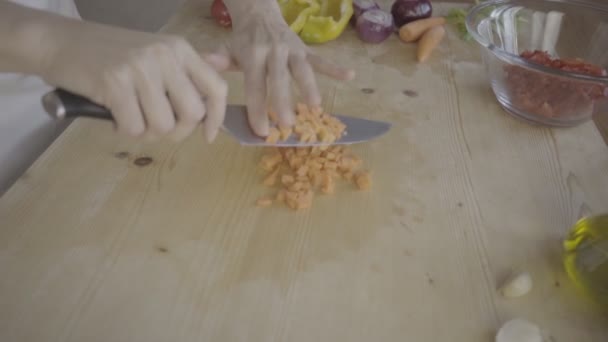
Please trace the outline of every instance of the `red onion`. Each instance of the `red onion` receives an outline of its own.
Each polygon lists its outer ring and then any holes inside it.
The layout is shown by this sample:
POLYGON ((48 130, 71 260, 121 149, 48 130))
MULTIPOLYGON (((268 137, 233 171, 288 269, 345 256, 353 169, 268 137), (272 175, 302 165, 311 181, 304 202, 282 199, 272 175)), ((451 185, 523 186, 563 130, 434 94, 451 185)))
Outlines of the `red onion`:
POLYGON ((366 11, 357 19, 356 26, 356 30, 359 38, 365 42, 377 44, 387 39, 391 35, 394 30, 394 25, 392 16, 388 13, 378 9, 372 9, 367 11, 366 11))
POLYGON ((432 14, 432 6, 430 0, 396 0, 391 7, 391 11, 394 21, 398 28, 410 22, 421 19, 430 17, 432 14))
POLYGON ((357 19, 366 11, 373 9, 380 9, 379 5, 373 0, 354 0, 353 3, 354 15, 355 19, 357 19))

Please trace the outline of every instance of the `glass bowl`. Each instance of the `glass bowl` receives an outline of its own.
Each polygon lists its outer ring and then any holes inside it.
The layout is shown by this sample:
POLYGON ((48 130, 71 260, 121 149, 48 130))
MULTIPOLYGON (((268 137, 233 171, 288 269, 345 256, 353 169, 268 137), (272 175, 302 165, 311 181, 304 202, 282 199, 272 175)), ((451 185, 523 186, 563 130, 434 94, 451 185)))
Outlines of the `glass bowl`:
POLYGON ((595 114, 608 115, 608 79, 606 71, 608 67, 608 5, 575 0, 491 0, 479 3, 470 10, 466 19, 467 30, 477 43, 481 44, 482 56, 492 89, 498 101, 507 112, 530 123, 562 127, 574 126, 589 120, 595 114))

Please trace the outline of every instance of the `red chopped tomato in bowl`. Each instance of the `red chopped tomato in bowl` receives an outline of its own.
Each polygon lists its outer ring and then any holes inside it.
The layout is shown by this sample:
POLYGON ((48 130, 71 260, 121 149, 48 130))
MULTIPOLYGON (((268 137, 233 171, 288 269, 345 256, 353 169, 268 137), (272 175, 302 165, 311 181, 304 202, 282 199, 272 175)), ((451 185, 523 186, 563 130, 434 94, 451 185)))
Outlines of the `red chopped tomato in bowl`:
MULTIPOLYGON (((608 87, 602 84, 568 78, 541 72, 516 65, 505 65, 505 81, 510 100, 513 106, 525 112, 548 118, 561 118, 574 117, 592 112, 596 101, 608 99, 608 87)), ((607 76, 606 70, 581 59, 565 59, 553 58, 545 51, 526 51, 521 53, 521 57, 532 63, 572 73, 577 73, 592 76, 607 76)))

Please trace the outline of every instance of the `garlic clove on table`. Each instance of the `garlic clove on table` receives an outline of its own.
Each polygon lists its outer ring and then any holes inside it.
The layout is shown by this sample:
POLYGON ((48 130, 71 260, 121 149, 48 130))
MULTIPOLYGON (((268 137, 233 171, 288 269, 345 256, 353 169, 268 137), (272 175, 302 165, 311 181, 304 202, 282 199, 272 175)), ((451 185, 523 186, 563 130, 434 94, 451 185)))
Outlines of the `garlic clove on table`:
POLYGON ((532 288, 533 284, 531 276, 528 272, 524 272, 516 275, 510 278, 503 284, 499 290, 499 293, 503 296, 507 298, 513 298, 522 296, 528 293, 532 288))
POLYGON ((521 318, 517 318, 507 322, 499 329, 494 342, 543 342, 543 338, 539 327, 521 318))

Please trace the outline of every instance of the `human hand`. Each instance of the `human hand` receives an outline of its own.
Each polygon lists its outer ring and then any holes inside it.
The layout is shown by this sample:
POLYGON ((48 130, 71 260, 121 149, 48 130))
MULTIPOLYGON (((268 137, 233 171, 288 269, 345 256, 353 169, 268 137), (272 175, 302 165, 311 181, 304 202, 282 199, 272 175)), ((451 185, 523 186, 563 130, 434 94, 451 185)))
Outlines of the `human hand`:
POLYGON ((290 76, 293 77, 305 102, 310 106, 320 105, 321 98, 313 70, 339 80, 351 80, 354 76, 354 71, 340 67, 314 54, 289 27, 284 20, 276 0, 224 0, 232 19, 232 35, 216 54, 210 55, 207 60, 219 70, 230 67, 243 70, 245 78, 245 89, 249 121, 255 133, 264 137, 269 134, 268 105, 277 113, 280 125, 284 127, 292 126, 296 121, 290 91, 290 76))
POLYGON ((227 84, 210 64, 205 61, 183 38, 132 31, 101 25, 74 21, 64 23, 60 34, 51 35, 52 46, 40 73, 47 82, 86 97, 93 101, 110 109, 120 131, 132 136, 143 136, 149 139, 156 139, 166 135, 178 141, 188 136, 204 119, 204 132, 209 143, 214 140, 223 122, 226 106, 227 84))

